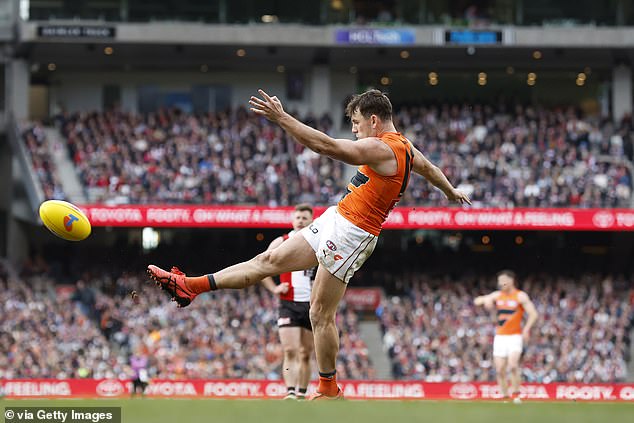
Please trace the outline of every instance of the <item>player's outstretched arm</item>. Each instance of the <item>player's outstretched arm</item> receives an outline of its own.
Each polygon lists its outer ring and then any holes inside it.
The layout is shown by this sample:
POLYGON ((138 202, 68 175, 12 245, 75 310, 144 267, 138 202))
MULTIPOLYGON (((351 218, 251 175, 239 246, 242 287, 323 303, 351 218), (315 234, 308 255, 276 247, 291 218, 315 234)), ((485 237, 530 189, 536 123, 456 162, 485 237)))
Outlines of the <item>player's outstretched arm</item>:
POLYGON ((471 204, 469 197, 461 191, 454 188, 440 169, 429 161, 419 150, 413 147, 414 153, 414 161, 412 170, 416 173, 418 173, 443 192, 449 200, 462 204, 471 204))
POLYGON ((529 338, 531 329, 538 319, 539 315, 533 303, 525 292, 521 292, 518 299, 520 303, 526 312, 528 317, 525 325, 523 331, 522 335, 525 342, 527 342, 529 338))
POLYGON ((258 90, 262 98, 252 96, 249 102, 253 112, 264 117, 277 124, 289 134, 298 142, 319 154, 353 165, 359 165, 363 164, 374 165, 393 158, 393 153, 386 145, 375 138, 366 138, 355 141, 344 139, 336 139, 301 122, 285 112, 279 99, 275 96, 270 96, 262 90, 258 90))
POLYGON ((485 295, 479 296, 474 299, 474 305, 479 306, 483 306, 487 309, 488 309, 492 308, 500 292, 499 291, 495 291, 487 295, 485 295))

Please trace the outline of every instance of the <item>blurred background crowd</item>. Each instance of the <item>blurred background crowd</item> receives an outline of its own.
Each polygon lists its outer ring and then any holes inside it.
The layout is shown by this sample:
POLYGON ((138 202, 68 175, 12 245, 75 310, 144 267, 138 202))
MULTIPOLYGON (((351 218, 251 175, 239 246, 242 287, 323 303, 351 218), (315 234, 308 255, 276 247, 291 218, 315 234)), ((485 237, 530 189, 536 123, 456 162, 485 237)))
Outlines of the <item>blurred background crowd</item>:
MULTIPOLYGON (((133 273, 86 273, 73 285, 58 285, 44 261, 30 263, 20 274, 3 265, 0 274, 0 378, 114 378, 131 377, 130 358, 135 355, 149 358, 148 371, 151 378, 235 378, 278 379, 281 375, 282 352, 277 335, 277 299, 260 286, 238 291, 222 291, 202 296, 182 314, 166 296, 145 278, 133 273), (135 302, 129 293, 137 291, 140 301, 135 302)), ((466 276, 458 280, 408 272, 396 276, 397 284, 392 284, 376 312, 383 332, 384 349, 390 357, 392 376, 397 379, 424 380, 428 382, 494 380, 494 368, 491 353, 496 318, 487 311, 474 307, 472 298, 490 290, 490 277, 466 276)), ((587 273, 575 279, 535 273, 524 280, 521 287, 531 296, 541 317, 525 350, 522 368, 524 379, 533 382, 617 382, 626 380, 634 316, 634 282, 626 276, 602 276, 587 273)), ((373 379, 376 375, 371 357, 359 331, 360 316, 343 302, 336 321, 340 330, 341 352, 337 370, 341 379, 373 379)))
MULTIPOLYGON (((318 205, 334 204, 345 191, 344 165, 316 154, 293 141, 278 127, 240 108, 221 113, 187 114, 175 109, 165 109, 142 115, 116 111, 59 115, 56 120, 89 201, 110 204, 183 203, 222 204, 255 204, 275 207, 307 202, 318 205)), ((634 139, 630 120, 615 125, 611 120, 587 116, 572 108, 548 109, 517 104, 510 105, 449 104, 403 107, 395 112, 395 125, 457 186, 469 194, 477 207, 629 207, 632 194, 632 174, 623 159, 633 160, 634 139)), ((24 141, 31 152, 33 164, 49 198, 63 199, 65 194, 49 155, 46 137, 39 124, 24 129, 24 141)), ((448 205, 444 196, 421 177, 413 177, 400 205, 448 205)), ((351 137, 350 132, 335 133, 331 116, 300 116, 306 123, 334 136, 351 137)))

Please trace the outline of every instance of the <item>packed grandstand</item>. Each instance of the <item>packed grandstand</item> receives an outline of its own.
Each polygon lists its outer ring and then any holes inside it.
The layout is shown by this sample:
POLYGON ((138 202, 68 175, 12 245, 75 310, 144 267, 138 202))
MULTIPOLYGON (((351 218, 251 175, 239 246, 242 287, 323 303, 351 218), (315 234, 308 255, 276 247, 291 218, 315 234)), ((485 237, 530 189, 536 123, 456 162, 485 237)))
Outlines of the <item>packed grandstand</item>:
MULTIPOLYGON (((173 108, 146 114, 132 114, 119 111, 62 114, 54 118, 90 203, 121 204, 194 203, 213 204, 249 204, 287 206, 302 202, 326 205, 337 201, 345 189, 343 164, 316 154, 291 140, 277 127, 243 109, 201 115, 187 114, 173 108)), ((596 208, 629 207, 632 196, 632 174, 623 159, 633 160, 634 140, 629 120, 614 125, 610 119, 587 116, 571 107, 554 109, 526 106, 441 104, 404 107, 396 112, 395 124, 429 159, 440 167, 455 184, 470 195, 476 207, 569 207, 596 208)), ((24 129, 24 140, 31 153, 33 163, 48 198, 65 198, 64 188, 56 172, 45 133, 40 125, 33 124, 24 129)), ((412 178, 410 186, 399 204, 404 206, 425 205, 448 205, 443 195, 421 178, 412 178)), ((327 115, 316 117, 310 115, 302 117, 306 123, 334 135, 333 119, 327 115)))
MULTIPOLYGON (((130 358, 135 355, 149 356, 148 372, 153 379, 279 379, 281 375, 282 351, 277 339, 277 298, 261 287, 253 287, 245 291, 224 291, 204 296, 189 307, 185 318, 174 314, 174 305, 143 276, 133 272, 83 273, 83 278, 69 286, 67 278, 54 277, 50 266, 40 258, 31 261, 19 272, 4 264, 0 273, 1 371, 2 378, 131 378, 130 358), (131 290, 137 291, 141 300, 137 304, 130 295, 131 290)), ((376 312, 383 332, 383 347, 391 361, 391 375, 394 379, 433 382, 464 382, 493 380, 494 372, 490 347, 495 330, 494 317, 473 305, 473 297, 491 287, 491 278, 483 275, 455 279, 405 272, 392 279, 376 312)), ((533 298, 542 320, 534 332, 522 369, 526 382, 622 382, 626 380, 631 343, 630 332, 634 326, 634 294, 632 278, 621 275, 602 277, 596 274, 584 273, 575 278, 534 274, 524 279, 522 286, 533 298)), ((374 379, 376 375, 372 359, 359 331, 360 316, 344 302, 338 313, 341 349, 337 370, 342 379, 374 379)))

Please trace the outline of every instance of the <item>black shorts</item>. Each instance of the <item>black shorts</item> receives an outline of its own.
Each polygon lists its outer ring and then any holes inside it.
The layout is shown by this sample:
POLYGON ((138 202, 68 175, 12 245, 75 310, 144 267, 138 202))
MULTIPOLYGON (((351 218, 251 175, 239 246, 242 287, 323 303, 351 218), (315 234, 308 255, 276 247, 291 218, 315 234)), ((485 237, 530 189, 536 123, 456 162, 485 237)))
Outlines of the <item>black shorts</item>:
POLYGON ((310 302, 296 302, 284 300, 280 300, 278 327, 301 327, 306 329, 312 331, 312 328, 309 315, 309 310, 310 302))
POLYGON ((147 382, 141 381, 141 379, 137 377, 133 381, 133 390, 137 391, 136 390, 137 388, 141 388, 142 391, 144 391, 148 384, 147 382))

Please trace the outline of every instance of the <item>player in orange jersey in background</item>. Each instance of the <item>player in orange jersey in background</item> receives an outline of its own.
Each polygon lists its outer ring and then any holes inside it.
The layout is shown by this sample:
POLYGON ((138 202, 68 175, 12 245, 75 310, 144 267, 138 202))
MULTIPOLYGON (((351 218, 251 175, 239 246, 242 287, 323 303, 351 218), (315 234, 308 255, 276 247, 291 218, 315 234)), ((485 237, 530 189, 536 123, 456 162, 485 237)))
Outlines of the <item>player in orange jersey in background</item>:
POLYGON ((269 250, 249 260, 207 275, 188 277, 176 268, 169 272, 153 265, 148 265, 148 273, 181 307, 188 306, 199 293, 220 289, 242 289, 270 276, 318 267, 311 294, 310 317, 320 378, 316 394, 311 399, 340 399, 343 394, 336 381, 336 360, 339 349, 339 333, 336 326, 336 312, 350 279, 373 252, 383 223, 406 189, 411 171, 420 174, 437 187, 452 201, 471 204, 468 196, 453 187, 439 168, 434 165, 395 128, 392 118, 392 105, 386 95, 377 90, 370 90, 352 98, 346 111, 352 122, 352 131, 358 140, 336 139, 304 124, 285 112, 279 99, 259 89, 260 98, 251 96, 250 102, 253 112, 277 124, 296 141, 319 154, 359 167, 357 173, 350 182, 347 192, 337 205, 329 208, 311 224, 273 250, 269 250))
POLYGON ((538 318, 538 313, 534 305, 526 293, 516 288, 515 283, 516 277, 515 273, 509 270, 502 270, 497 276, 498 290, 487 295, 475 297, 474 304, 478 306, 483 306, 489 310, 496 308, 497 320, 497 327, 493 347, 493 353, 496 369, 497 380, 504 398, 508 398, 507 371, 510 371, 512 391, 511 396, 516 403, 520 402, 519 391, 521 380, 521 370, 519 364, 524 345, 528 343, 531 329, 538 318), (528 315, 527 322, 522 330, 522 320, 525 311, 528 315))

